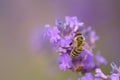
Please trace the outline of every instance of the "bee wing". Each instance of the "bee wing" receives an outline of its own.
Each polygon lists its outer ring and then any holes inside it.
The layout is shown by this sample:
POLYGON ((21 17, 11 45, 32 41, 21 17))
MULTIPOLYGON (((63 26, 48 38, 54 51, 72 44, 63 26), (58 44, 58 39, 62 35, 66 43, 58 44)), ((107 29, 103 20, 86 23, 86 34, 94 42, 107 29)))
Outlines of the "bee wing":
POLYGON ((75 42, 71 42, 70 45, 71 48, 75 47, 75 42))

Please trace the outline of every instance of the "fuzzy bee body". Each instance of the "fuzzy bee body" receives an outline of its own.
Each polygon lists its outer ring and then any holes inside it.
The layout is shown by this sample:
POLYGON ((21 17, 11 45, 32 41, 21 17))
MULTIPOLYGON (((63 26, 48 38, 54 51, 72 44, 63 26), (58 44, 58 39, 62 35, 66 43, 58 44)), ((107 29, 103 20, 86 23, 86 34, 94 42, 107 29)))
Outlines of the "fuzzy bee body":
POLYGON ((72 58, 79 55, 80 53, 83 49, 81 49, 73 48, 70 54, 70 55, 72 58))
POLYGON ((72 48, 71 53, 70 51, 70 56, 73 58, 79 55, 83 50, 83 46, 85 42, 85 40, 84 36, 80 33, 78 33, 80 32, 76 33, 73 41, 72 48))

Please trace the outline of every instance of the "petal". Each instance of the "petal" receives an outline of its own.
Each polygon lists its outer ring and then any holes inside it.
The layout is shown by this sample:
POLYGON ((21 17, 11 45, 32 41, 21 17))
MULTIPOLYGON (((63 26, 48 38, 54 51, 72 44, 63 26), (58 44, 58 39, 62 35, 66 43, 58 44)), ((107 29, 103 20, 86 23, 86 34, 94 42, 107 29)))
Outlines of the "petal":
POLYGON ((66 49, 64 49, 60 47, 59 46, 58 51, 61 52, 66 53, 66 49))
POLYGON ((91 73, 87 73, 80 79, 83 80, 93 80, 93 77, 91 73))
POLYGON ((71 68, 71 59, 69 55, 68 54, 64 54, 60 56, 59 59, 59 67, 61 70, 65 70, 71 68))
POLYGON ((101 78, 97 77, 95 78, 93 79, 95 80, 103 80, 101 78))
POLYGON ((96 56, 96 60, 98 65, 101 64, 107 64, 107 60, 102 56, 101 56, 100 52, 97 52, 96 56))
POLYGON ((71 21, 71 17, 67 16, 65 17, 66 23, 66 25, 69 25, 71 21))
POLYGON ((119 80, 120 78, 120 74, 113 74, 110 76, 111 80, 119 80))
POLYGON ((104 79, 105 79, 109 78, 102 72, 100 68, 98 68, 94 71, 96 72, 95 77, 100 77, 104 79))

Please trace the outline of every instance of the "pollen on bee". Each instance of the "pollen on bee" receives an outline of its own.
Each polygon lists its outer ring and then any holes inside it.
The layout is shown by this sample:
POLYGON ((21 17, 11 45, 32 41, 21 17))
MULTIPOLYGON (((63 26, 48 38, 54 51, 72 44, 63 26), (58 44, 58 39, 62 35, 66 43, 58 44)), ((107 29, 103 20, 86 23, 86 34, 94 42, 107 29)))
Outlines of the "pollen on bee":
POLYGON ((76 72, 80 72, 83 68, 83 66, 82 65, 78 66, 75 70, 76 72))

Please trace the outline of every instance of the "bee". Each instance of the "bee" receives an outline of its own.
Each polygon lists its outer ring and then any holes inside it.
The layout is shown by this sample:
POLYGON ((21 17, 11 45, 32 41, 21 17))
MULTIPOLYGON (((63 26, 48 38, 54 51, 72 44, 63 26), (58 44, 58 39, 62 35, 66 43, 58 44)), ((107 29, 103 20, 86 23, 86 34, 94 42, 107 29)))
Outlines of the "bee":
POLYGON ((72 49, 70 53, 71 58, 74 58, 80 54, 83 50, 83 46, 85 43, 85 37, 79 32, 77 32, 74 37, 73 42, 71 46, 72 46, 72 49))

